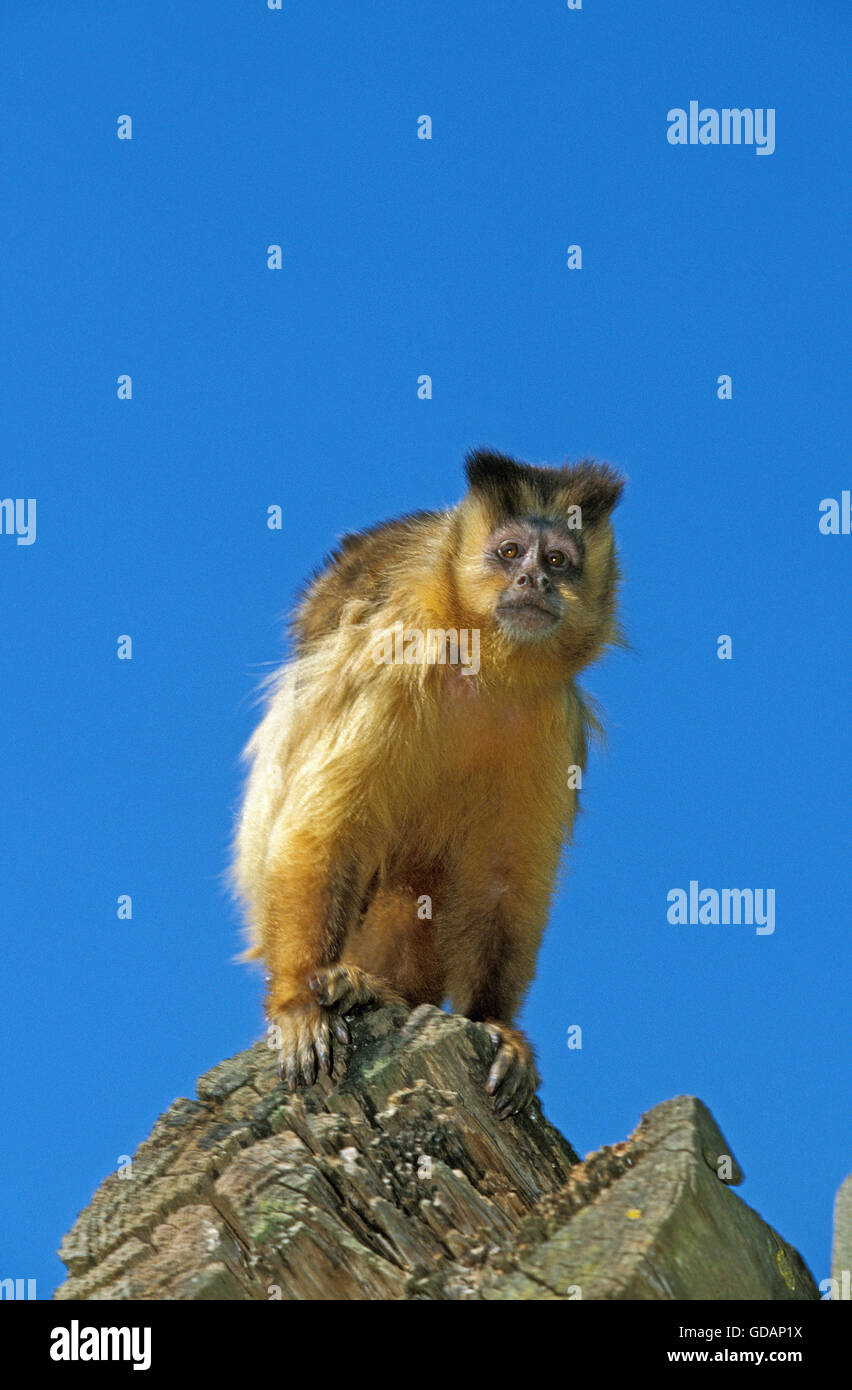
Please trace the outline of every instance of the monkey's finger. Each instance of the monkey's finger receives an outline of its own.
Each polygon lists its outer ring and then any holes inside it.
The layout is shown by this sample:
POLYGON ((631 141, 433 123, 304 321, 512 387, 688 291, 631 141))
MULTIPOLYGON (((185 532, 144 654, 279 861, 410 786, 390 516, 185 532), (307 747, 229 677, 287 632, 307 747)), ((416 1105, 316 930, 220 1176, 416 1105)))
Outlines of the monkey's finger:
POLYGON ((520 1067, 510 1075, 496 1099, 499 1118, 503 1119, 524 1109, 531 1099, 529 1080, 525 1069, 520 1067))
POLYGON ((516 1053, 513 1058, 508 1072, 501 1085, 495 1101, 499 1108, 513 1110, 527 1088, 528 1082, 526 1068, 516 1053))
POLYGON ((315 1041, 316 1053, 320 1068, 326 1075, 331 1076, 333 1069, 333 1060, 329 1026, 327 1018, 323 1017, 321 1021, 321 1027, 315 1041))
POLYGON ((331 1064, 330 1024, 329 1015, 323 1010, 316 1021, 314 1028, 313 1044, 319 1068, 327 1074, 331 1074, 331 1064))
POLYGON ((495 1102, 499 1111, 511 1112, 517 1102, 518 1093, 523 1090, 524 1078, 515 1061, 504 1078, 495 1097, 495 1102))
POLYGON ((502 1036, 500 1032, 497 1028, 488 1028, 487 1030, 492 1046, 493 1051, 496 1052, 500 1047, 502 1040, 502 1036))
POLYGON ((514 1061, 514 1055, 511 1049, 504 1046, 498 1052, 489 1073, 486 1089, 489 1094, 494 1094, 503 1083, 514 1061))
POLYGON ((338 1015, 332 1015, 332 1026, 334 1034, 341 1043, 347 1045, 351 1044, 351 1035, 345 1019, 338 1015))
POLYGON ((311 1086, 315 1083, 317 1075, 317 1068, 316 1043, 320 1034, 320 1027, 322 1020, 322 1015, 317 1016, 307 1015, 301 1019, 299 1030, 298 1053, 299 1067, 302 1075, 307 1085, 311 1086))
POLYGON ((298 1057, 299 1067, 302 1075, 307 1085, 311 1086, 315 1083, 317 1074, 317 1063, 313 1040, 309 1037, 301 1041, 298 1057))
POLYGON ((282 1047, 281 1055, 280 1076, 291 1092, 295 1092, 298 1082, 298 1057, 294 1048, 285 1049, 282 1047))

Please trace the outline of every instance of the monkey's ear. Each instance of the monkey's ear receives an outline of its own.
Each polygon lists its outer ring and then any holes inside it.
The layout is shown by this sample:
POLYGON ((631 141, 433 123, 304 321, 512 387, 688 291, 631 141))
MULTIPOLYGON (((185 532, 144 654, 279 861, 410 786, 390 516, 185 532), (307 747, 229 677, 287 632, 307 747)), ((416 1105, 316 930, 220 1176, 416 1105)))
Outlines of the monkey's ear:
POLYGON ((592 526, 607 519, 617 503, 624 489, 625 479, 611 465, 587 460, 570 468, 567 472, 570 479, 566 491, 571 501, 581 506, 584 526, 592 526))

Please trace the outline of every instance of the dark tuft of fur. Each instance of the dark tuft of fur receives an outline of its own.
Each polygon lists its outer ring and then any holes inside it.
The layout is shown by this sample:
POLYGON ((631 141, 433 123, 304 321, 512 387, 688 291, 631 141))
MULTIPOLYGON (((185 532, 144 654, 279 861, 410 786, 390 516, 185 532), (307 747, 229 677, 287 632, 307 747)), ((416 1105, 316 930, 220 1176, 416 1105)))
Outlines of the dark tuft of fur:
POLYGON ((523 498, 525 490, 530 488, 542 515, 552 511, 562 512, 570 505, 581 506, 584 527, 592 526, 607 517, 617 503, 624 486, 624 479, 610 465, 587 460, 560 468, 536 467, 497 452, 482 449, 467 453, 465 470, 470 489, 488 501, 498 516, 509 518, 530 511, 530 503, 523 498))
POLYGON ((339 543, 303 588, 296 608, 290 619, 290 635, 295 647, 303 649, 310 642, 328 635, 338 627, 345 602, 356 594, 365 604, 378 607, 385 602, 393 582, 393 562, 412 542, 417 543, 418 533, 428 528, 438 514, 433 511, 420 510, 341 537, 339 543))

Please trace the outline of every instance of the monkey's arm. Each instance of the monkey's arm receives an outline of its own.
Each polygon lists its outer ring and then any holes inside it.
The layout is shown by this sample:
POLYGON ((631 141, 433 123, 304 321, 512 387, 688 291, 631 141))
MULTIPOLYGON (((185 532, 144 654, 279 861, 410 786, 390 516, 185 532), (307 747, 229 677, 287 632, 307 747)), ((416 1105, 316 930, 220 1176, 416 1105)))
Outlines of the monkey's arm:
POLYGON ((282 1075, 291 1089, 295 1089, 300 1073, 309 1085, 315 1081, 318 1067, 330 1073, 332 1034, 345 1043, 349 1036, 339 1011, 328 1012, 311 989, 312 977, 339 960, 350 929, 358 920, 374 869, 368 833, 350 818, 329 814, 335 800, 321 784, 315 788, 317 812, 308 825, 293 826, 284 819, 273 826, 258 916, 259 947, 269 974, 265 1011, 277 1033, 282 1075))
POLYGON ((303 829, 275 836, 265 877, 259 925, 260 945, 271 977, 266 1004, 270 1014, 310 999, 306 977, 316 968, 338 961, 350 927, 357 918, 369 875, 353 843, 347 844, 339 828, 325 836, 303 829))
POLYGON ((310 987, 309 978, 338 962, 352 926, 357 922, 380 857, 381 835, 377 827, 393 815, 386 805, 389 785, 374 733, 393 715, 393 690, 382 707, 375 666, 349 672, 337 649, 297 660, 280 683, 248 750, 252 765, 237 841, 235 874, 239 891, 248 905, 254 941, 253 956, 263 958, 269 975, 265 1010, 276 1031, 285 1080, 294 1089, 300 1074, 312 1084, 318 1068, 330 1068, 332 1034, 345 1041, 346 1031, 339 1010, 325 1008, 310 987))

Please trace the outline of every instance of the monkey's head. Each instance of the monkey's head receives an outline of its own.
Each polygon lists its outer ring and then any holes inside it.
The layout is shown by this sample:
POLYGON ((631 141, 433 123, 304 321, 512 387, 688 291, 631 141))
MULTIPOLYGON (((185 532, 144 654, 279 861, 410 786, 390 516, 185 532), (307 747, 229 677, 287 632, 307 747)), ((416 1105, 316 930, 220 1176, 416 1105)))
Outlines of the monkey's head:
POLYGON ((554 655, 573 673, 592 660, 606 643, 618 640, 615 610, 618 571, 610 516, 623 488, 623 478, 608 465, 586 461, 561 468, 534 467, 498 453, 477 450, 466 457, 469 491, 460 508, 459 598, 483 628, 491 628, 508 646, 554 655))

